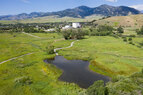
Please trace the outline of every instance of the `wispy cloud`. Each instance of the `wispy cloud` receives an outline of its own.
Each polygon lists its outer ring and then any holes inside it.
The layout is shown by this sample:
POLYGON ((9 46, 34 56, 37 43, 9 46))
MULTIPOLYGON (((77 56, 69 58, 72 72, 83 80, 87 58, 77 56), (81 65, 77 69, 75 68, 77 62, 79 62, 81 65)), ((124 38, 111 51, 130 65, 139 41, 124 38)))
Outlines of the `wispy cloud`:
POLYGON ((105 1, 113 2, 117 2, 119 0, 107 0, 105 1))
POLYGON ((131 7, 139 10, 143 10, 143 4, 138 4, 140 5, 135 5, 129 7, 131 7))
POLYGON ((25 3, 30 3, 30 0, 20 0, 25 3))

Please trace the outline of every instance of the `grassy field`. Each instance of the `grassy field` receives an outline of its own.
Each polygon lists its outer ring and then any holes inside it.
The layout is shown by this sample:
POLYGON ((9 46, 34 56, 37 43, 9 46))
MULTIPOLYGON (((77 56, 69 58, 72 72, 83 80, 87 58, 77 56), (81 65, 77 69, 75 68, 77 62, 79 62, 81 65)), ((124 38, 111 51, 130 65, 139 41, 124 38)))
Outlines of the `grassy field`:
POLYGON ((58 81, 58 77, 62 74, 62 71, 61 71, 54 66, 49 64, 44 63, 43 60, 47 58, 52 58, 56 55, 47 55, 45 51, 45 47, 48 45, 52 44, 59 39, 61 39, 61 35, 48 33, 46 34, 38 33, 40 34, 33 34, 41 37, 40 39, 36 38, 20 33, 6 34, 8 33, 1 33, 0 36, 0 62, 1 62, 10 58, 16 57, 21 55, 24 54, 33 52, 33 54, 31 55, 27 55, 13 60, 2 64, 0 66, 0 95, 68 95, 76 95, 80 93, 84 93, 85 90, 80 88, 76 85, 75 84, 58 81), (52 39, 48 39, 52 36, 56 36, 52 39))
POLYGON ((127 75, 127 76, 139 71, 140 71, 143 66, 142 62, 143 54, 143 49, 137 47, 129 44, 125 42, 124 43, 122 39, 117 39, 113 37, 107 37, 109 36, 103 37, 96 36, 94 37, 88 37, 78 42, 76 42, 74 47, 68 49, 60 50, 59 53, 69 59, 77 59, 90 60, 91 63, 89 67, 92 69, 92 70, 105 75, 112 76, 110 77, 117 75, 127 75))
MULTIPOLYGON (((62 73, 62 71, 58 69, 53 65, 46 64, 42 61, 47 58, 53 58, 56 54, 48 55, 45 50, 45 47, 52 44, 55 48, 66 47, 70 45, 74 40, 64 40, 61 34, 53 33, 30 33, 41 38, 32 37, 28 35, 21 33, 14 33, 10 34, 6 33, 0 33, 0 62, 15 57, 25 54, 30 53, 34 53, 31 55, 27 55, 13 60, 0 65, 0 95, 75 95, 84 94, 86 90, 80 88, 76 85, 72 83, 67 83, 59 81, 58 78, 62 73)), ((136 46, 137 45, 132 45, 127 42, 124 42, 122 38, 116 38, 109 36, 86 36, 85 38, 75 43, 73 47, 57 51, 58 53, 68 59, 79 59, 91 61, 90 62, 89 68, 94 71, 101 74, 112 77, 119 75, 123 75, 128 76, 132 74, 141 70, 143 66, 142 62, 143 60, 143 49, 136 46)), ((137 44, 143 41, 143 39, 139 37, 133 38, 133 43, 137 44)), ((126 29, 126 31, 132 31, 131 33, 134 33, 134 29, 126 29)), ((125 35, 129 33, 127 32, 125 35)))

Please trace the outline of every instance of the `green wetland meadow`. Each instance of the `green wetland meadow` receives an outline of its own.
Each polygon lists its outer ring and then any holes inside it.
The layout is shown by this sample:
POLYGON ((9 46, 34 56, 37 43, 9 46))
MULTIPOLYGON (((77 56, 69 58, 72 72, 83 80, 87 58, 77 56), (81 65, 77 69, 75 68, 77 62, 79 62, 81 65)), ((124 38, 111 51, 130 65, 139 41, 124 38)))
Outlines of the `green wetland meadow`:
POLYGON ((29 33, 27 34, 20 32, 16 32, 22 30, 21 28, 13 29, 1 29, 0 38, 0 62, 16 57, 15 59, 8 61, 4 63, 0 64, 0 95, 142 95, 143 93, 143 69, 142 71, 143 66, 142 61, 143 63, 143 40, 142 36, 143 28, 136 30, 131 28, 117 27, 114 29, 110 26, 104 25, 106 26, 89 27, 85 27, 81 29, 65 30, 61 30, 57 29, 56 31, 48 32, 43 32, 43 30, 39 30, 31 32, 30 33, 28 29, 24 29, 24 32, 29 33), (57 51, 58 54, 69 60, 84 60, 90 62, 89 69, 97 73, 110 77, 110 80, 105 86, 103 81, 97 81, 87 89, 81 88, 77 85, 78 84, 65 82, 58 80, 58 79, 64 71, 51 64, 46 64, 43 60, 48 59, 53 59, 56 55, 52 50, 56 48, 68 47, 73 41, 76 41, 74 44, 72 47, 63 49, 57 51), (30 55, 23 55, 28 54, 30 55))

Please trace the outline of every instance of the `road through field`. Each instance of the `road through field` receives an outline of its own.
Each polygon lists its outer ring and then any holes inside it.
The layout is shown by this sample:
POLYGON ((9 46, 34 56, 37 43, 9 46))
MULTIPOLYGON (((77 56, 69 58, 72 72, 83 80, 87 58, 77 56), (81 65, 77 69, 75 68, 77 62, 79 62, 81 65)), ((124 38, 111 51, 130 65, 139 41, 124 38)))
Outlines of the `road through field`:
POLYGON ((34 53, 30 53, 26 54, 16 57, 10 59, 0 62, 0 64, 2 64, 9 61, 19 58, 24 56, 33 54, 34 53))
MULTIPOLYGON (((11 58, 7 60, 0 62, 0 64, 2 64, 15 59, 19 58, 24 56, 34 54, 32 53, 27 53, 29 54, 25 54, 17 57, 11 58)), ((68 48, 74 47, 73 46, 76 41, 79 41, 77 40, 75 41, 73 41, 70 46, 61 48, 58 48, 54 49, 54 51, 56 54, 57 55, 59 54, 55 51, 68 48)))
POLYGON ((78 40, 75 41, 73 41, 70 46, 61 48, 58 48, 54 49, 54 51, 56 54, 57 55, 59 54, 55 51, 68 48, 74 47, 73 46, 76 41, 80 41, 78 40))
POLYGON ((37 38, 42 38, 28 33, 22 32, 24 34, 37 38))

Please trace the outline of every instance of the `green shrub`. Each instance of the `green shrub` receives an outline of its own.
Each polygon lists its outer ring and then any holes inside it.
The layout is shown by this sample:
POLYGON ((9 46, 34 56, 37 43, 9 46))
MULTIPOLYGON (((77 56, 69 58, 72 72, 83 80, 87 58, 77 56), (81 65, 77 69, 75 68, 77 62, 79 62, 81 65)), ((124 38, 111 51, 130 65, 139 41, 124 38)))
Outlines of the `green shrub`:
POLYGON ((128 40, 128 41, 132 41, 132 40, 131 36, 128 40))
POLYGON ((142 67, 141 73, 143 74, 143 69, 142 67))
POLYGON ((143 41, 138 44, 141 46, 143 46, 143 41))
POLYGON ((62 33, 63 37, 67 40, 71 38, 70 37, 72 30, 63 30, 62 33))
POLYGON ((54 54, 54 46, 52 45, 48 45, 46 48, 47 55, 48 54, 54 54))
POLYGON ((129 35, 129 37, 136 37, 136 35, 129 35))
POLYGON ((135 45, 131 40, 129 43, 130 44, 135 45))
POLYGON ((124 29, 120 26, 117 28, 117 32, 120 33, 124 33, 124 29))
POLYGON ((125 36, 123 39, 124 42, 127 42, 127 38, 125 36))
POLYGON ((119 38, 119 36, 115 34, 113 34, 109 35, 115 38, 119 38))
POLYGON ((143 25, 140 29, 136 29, 136 33, 139 35, 143 35, 143 25))
POLYGON ((112 77, 112 82, 114 82, 112 83, 117 82, 121 80, 125 79, 125 77, 120 75, 118 76, 112 77))
POLYGON ((17 84, 26 85, 29 85, 33 83, 32 79, 31 78, 27 76, 24 76, 22 77, 17 78, 13 81, 17 84))
POLYGON ((87 95, 108 95, 108 91, 106 87, 104 87, 104 82, 102 80, 98 80, 100 81, 97 81, 87 89, 87 95))

